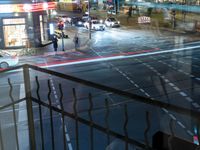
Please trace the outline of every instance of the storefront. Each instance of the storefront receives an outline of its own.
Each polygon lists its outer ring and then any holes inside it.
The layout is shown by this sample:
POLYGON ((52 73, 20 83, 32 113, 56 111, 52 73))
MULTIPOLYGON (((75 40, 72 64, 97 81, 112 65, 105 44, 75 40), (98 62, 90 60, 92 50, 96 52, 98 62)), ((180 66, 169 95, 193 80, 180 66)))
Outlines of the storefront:
POLYGON ((87 0, 59 0, 58 7, 59 10, 63 11, 67 11, 80 12, 85 12, 86 10, 87 4, 87 0))
POLYGON ((3 25, 4 40, 4 44, 6 48, 13 47, 24 46, 26 45, 25 40, 28 38, 27 35, 25 22, 25 18, 12 18, 14 19, 8 18, 10 19, 6 18, 8 19, 2 19, 3 25))
POLYGON ((56 3, 54 2, 50 2, 48 3, 26 4, 4 4, 0 5, 0 32, 3 34, 0 34, 0 48, 3 49, 12 49, 22 47, 36 47, 41 46, 43 42, 44 43, 49 40, 49 30, 48 26, 49 26, 48 18, 50 17, 51 13, 55 8, 56 10, 56 3))

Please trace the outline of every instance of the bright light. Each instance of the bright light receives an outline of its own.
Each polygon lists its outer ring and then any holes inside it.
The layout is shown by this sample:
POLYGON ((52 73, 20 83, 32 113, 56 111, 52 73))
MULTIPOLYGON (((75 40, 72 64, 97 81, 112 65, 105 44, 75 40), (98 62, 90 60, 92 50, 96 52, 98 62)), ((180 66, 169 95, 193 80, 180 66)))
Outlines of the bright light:
POLYGON ((30 11, 32 8, 30 4, 24 4, 23 8, 25 12, 30 12, 30 11))
POLYGON ((79 21, 78 24, 80 25, 84 24, 83 23, 79 21))
POLYGON ((57 15, 57 12, 55 11, 52 12, 53 15, 57 15))
POLYGON ((193 143, 197 145, 199 145, 199 140, 197 135, 198 133, 197 127, 195 125, 194 129, 194 133, 195 135, 193 137, 193 143))
POLYGON ((48 9, 48 3, 43 3, 43 8, 44 10, 48 9))
POLYGON ((50 24, 49 25, 50 33, 51 35, 54 34, 54 27, 52 23, 50 24))
POLYGON ((19 14, 17 13, 15 13, 14 16, 19 16, 19 14))
POLYGON ((199 145, 199 142, 198 137, 199 136, 195 135, 193 137, 193 143, 197 145, 199 145))

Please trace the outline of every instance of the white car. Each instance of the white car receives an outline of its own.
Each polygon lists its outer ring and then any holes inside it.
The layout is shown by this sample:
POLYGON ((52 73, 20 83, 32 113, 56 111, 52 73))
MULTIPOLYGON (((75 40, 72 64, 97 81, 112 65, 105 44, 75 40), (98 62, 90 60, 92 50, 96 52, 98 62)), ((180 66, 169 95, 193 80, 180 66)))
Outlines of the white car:
POLYGON ((82 19, 86 21, 87 21, 89 17, 88 13, 84 13, 86 14, 83 14, 82 19))
MULTIPOLYGON (((104 25, 102 20, 98 21, 100 20, 91 20, 91 29, 96 30, 105 30, 105 25, 104 25)), ((85 22, 84 24, 84 28, 85 26, 88 30, 89 28, 89 22, 85 22)))
POLYGON ((70 17, 64 16, 57 16, 56 19, 57 17, 58 21, 61 21, 65 23, 66 21, 67 23, 67 19, 70 17))
POLYGON ((4 69, 9 67, 17 65, 19 61, 18 57, 16 55, 12 55, 6 52, 0 52, 0 68, 4 69))
POLYGON ((105 20, 105 25, 108 27, 119 27, 120 26, 120 22, 116 19, 114 17, 110 17, 105 20))
POLYGON ((116 11, 114 10, 109 10, 108 9, 107 14, 116 15, 116 11))

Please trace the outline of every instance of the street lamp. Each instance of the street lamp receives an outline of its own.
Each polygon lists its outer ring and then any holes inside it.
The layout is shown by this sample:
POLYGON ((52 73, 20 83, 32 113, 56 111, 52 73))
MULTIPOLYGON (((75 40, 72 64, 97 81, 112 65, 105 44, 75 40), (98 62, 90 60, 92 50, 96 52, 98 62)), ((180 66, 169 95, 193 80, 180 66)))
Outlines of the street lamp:
POLYGON ((63 33, 64 24, 61 20, 58 25, 58 29, 61 31, 62 43, 62 49, 64 52, 64 31, 63 33))
POLYGON ((90 0, 88 0, 88 15, 89 29, 89 39, 91 39, 91 23, 90 10, 90 0))

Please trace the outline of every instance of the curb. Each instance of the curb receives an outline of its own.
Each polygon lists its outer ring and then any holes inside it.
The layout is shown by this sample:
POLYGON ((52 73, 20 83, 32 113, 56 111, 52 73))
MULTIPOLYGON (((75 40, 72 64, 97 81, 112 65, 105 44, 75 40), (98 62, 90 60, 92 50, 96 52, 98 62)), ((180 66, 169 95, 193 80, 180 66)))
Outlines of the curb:
MULTIPOLYGON (((76 48, 65 50, 66 51, 61 51, 53 52, 55 51, 51 52, 46 52, 45 51, 44 56, 59 55, 66 54, 72 52, 78 52, 79 50, 79 52, 84 50, 89 47, 90 42, 88 39, 85 44, 86 45, 84 45, 80 47, 76 50, 74 49, 76 48)), ((36 55, 39 56, 41 55, 36 55)))
MULTIPOLYGON (((188 33, 187 32, 180 30, 175 30, 177 29, 174 30, 169 28, 159 27, 159 29, 171 32, 179 33, 184 34, 188 33)), ((154 27, 152 28, 157 28, 155 27, 154 27)))

